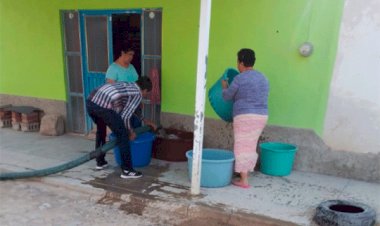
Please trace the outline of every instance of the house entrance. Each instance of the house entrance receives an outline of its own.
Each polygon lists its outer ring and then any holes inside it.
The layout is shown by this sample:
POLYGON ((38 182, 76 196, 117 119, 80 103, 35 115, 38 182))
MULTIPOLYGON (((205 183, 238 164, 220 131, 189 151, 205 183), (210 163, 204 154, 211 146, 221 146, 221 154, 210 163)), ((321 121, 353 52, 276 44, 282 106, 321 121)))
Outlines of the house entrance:
MULTIPOLYGON (((123 42, 130 44, 135 49, 135 55, 132 63, 140 76, 149 76, 152 71, 161 75, 161 31, 162 13, 160 9, 142 9, 140 10, 118 10, 62 11, 62 17, 64 36, 64 46, 66 73, 67 95, 67 109, 68 131, 82 134, 90 132, 93 126, 91 119, 86 115, 85 104, 85 99, 93 89, 105 83, 105 74, 108 67, 120 55, 120 47, 123 42)), ((149 118, 159 123, 159 113, 160 105, 156 103, 151 104, 149 100, 144 100, 144 117, 149 118)))

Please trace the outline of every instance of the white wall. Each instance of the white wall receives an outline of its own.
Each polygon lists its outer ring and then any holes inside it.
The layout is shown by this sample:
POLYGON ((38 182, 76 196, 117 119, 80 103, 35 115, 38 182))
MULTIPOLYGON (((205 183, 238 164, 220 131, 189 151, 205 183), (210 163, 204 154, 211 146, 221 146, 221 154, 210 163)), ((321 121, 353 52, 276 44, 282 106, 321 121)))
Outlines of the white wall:
POLYGON ((334 149, 365 153, 369 152, 374 153, 380 153, 380 0, 346 0, 343 15, 341 27, 336 61, 333 76, 331 83, 329 100, 325 120, 323 138, 327 145, 334 149))

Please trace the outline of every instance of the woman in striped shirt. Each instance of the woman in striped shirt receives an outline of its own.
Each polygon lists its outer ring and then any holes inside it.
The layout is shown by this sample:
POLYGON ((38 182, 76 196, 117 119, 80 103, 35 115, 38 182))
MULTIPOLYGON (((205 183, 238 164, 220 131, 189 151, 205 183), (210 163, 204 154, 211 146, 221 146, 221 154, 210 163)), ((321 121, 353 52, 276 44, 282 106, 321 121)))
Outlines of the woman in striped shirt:
MULTIPOLYGON (((116 136, 117 142, 117 146, 119 147, 121 156, 121 165, 122 171, 121 178, 138 178, 143 175, 133 169, 130 149, 129 140, 133 140, 136 136, 130 124, 130 119, 132 115, 141 102, 142 97, 146 97, 152 88, 152 83, 148 77, 142 77, 135 83, 129 83, 121 82, 110 84, 105 84, 94 90, 88 97, 86 102, 87 112, 97 126, 96 139, 96 147, 99 147, 105 143, 106 126, 108 126, 116 136)), ((97 164, 97 169, 101 169, 106 168, 107 164, 104 153, 96 158, 97 164)))

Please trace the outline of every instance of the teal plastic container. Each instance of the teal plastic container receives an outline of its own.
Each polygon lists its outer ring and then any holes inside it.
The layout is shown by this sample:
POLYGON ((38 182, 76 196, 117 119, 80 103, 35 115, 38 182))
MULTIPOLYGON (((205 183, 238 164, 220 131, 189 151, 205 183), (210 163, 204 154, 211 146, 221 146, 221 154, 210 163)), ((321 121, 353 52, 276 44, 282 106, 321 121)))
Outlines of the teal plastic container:
MULTIPOLYGON (((210 187, 208 188, 222 187, 226 186, 230 184, 232 179, 234 159, 234 154, 232 151, 217 149, 203 149, 202 155, 201 170, 201 179, 200 183, 201 187, 210 187)), ((186 152, 186 156, 188 160, 188 170, 189 178, 192 179, 192 171, 193 151, 191 150, 186 152)))
POLYGON ((226 101, 223 99, 222 92, 222 86, 221 81, 224 80, 228 80, 228 83, 231 84, 236 75, 240 74, 239 73, 236 69, 232 68, 227 68, 221 77, 210 89, 208 93, 209 100, 212 107, 218 116, 225 121, 230 122, 232 122, 233 117, 232 114, 233 102, 231 101, 226 101))
MULTIPOLYGON (((152 154, 152 144, 155 137, 154 133, 147 132, 137 136, 136 140, 130 141, 130 148, 132 160, 133 167, 143 167, 149 165, 151 160, 152 154)), ((118 146, 116 146, 113 150, 116 163, 120 166, 121 164, 121 159, 120 150, 118 146)), ((111 141, 116 139, 116 137, 113 133, 109 135, 109 140, 111 141)))
POLYGON ((286 176, 290 174, 292 169, 297 148, 295 145, 285 143, 271 142, 261 143, 260 146, 261 150, 260 159, 260 171, 265 174, 275 176, 286 176))

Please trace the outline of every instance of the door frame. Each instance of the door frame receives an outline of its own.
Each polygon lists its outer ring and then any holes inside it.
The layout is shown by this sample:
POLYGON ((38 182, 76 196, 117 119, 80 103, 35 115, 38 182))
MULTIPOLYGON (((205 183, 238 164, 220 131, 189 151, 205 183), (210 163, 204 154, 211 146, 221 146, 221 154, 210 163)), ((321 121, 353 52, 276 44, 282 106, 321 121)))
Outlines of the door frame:
MULTIPOLYGON (((107 37, 108 59, 109 66, 114 61, 113 56, 113 51, 112 28, 112 14, 138 14, 142 17, 144 9, 128 9, 126 10, 79 10, 79 15, 80 37, 81 44, 82 66, 82 79, 83 85, 84 101, 91 91, 90 85, 87 80, 89 72, 88 65, 87 52, 88 54, 87 37, 85 19, 86 16, 107 16, 107 37)), ((85 107, 85 130, 84 128, 85 133, 89 133, 92 129, 93 125, 92 121, 87 112, 87 110, 85 107)), ((95 72, 93 73, 104 74, 105 76, 105 72, 95 72)), ((141 32, 143 28, 143 21, 141 21, 141 32)), ((141 37, 141 46, 143 46, 143 40, 141 37)))

